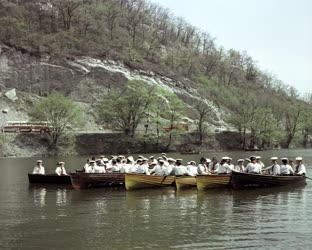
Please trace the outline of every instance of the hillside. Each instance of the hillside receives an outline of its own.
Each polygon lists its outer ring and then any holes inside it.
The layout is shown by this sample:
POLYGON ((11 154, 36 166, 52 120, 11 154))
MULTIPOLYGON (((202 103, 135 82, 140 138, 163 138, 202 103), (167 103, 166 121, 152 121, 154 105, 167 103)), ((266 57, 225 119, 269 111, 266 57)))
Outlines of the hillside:
POLYGON ((166 9, 145 0, 98 1, 66 0, 17 1, 13 0, 0 0, 0 88, 4 91, 14 88, 23 93, 29 93, 38 97, 44 97, 55 91, 60 92, 84 106, 87 125, 79 130, 95 130, 102 126, 95 123, 96 117, 94 107, 101 98, 112 90, 120 89, 130 80, 142 80, 149 84, 156 85, 176 94, 185 104, 187 108, 186 116, 190 119, 192 130, 196 130, 196 126, 199 114, 195 104, 201 101, 212 110, 206 122, 207 132, 218 130, 235 130, 240 133, 242 147, 259 145, 263 147, 271 147, 281 144, 289 147, 294 138, 306 140, 308 131, 304 133, 302 139, 296 132, 303 129, 309 131, 311 122, 303 123, 311 106, 300 100, 296 89, 283 84, 280 80, 258 68, 254 60, 245 52, 222 49, 208 33, 202 32, 181 18, 175 17, 166 9))

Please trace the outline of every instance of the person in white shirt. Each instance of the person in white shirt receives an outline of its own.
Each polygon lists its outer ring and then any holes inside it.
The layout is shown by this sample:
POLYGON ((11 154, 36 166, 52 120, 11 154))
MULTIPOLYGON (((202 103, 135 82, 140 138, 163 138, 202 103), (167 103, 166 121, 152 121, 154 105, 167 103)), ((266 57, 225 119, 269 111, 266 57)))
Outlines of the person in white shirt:
POLYGON ((89 161, 89 166, 86 170, 86 173, 95 173, 96 171, 96 165, 94 160, 90 160, 92 161, 89 161))
POLYGON ((208 175, 209 173, 209 167, 208 167, 211 162, 211 160, 210 159, 206 159, 202 157, 200 160, 200 163, 197 168, 197 174, 200 175, 208 175))
POLYGON ((164 174, 165 176, 169 176, 169 175, 173 174, 173 170, 175 166, 176 160, 172 158, 168 158, 167 161, 168 159, 168 165, 165 165, 164 163, 164 174))
POLYGON ((232 172, 234 168, 234 164, 232 164, 232 158, 228 157, 227 164, 229 168, 228 167, 227 174, 231 174, 231 172, 232 172))
POLYGON ((89 172, 88 171, 90 164, 90 159, 88 158, 83 168, 84 173, 85 172, 89 172))
POLYGON ((265 166, 264 164, 261 160, 261 156, 256 156, 256 163, 260 165, 262 170, 263 168, 264 170, 265 166))
POLYGON ((245 169, 245 173, 256 174, 261 174, 262 169, 261 168, 260 164, 257 164, 256 161, 256 157, 252 156, 251 155, 250 160, 251 162, 247 164, 247 165, 245 169))
POLYGON ((190 176, 196 176, 197 174, 197 169, 196 162, 194 161, 190 161, 189 163, 188 161, 187 168, 186 166, 188 172, 190 176))
POLYGON ((121 169, 120 162, 118 162, 118 159, 112 159, 111 166, 111 172, 120 172, 120 167, 121 169))
POLYGON ((287 175, 292 175, 294 174, 294 170, 292 168, 288 163, 288 159, 286 158, 282 158, 281 161, 282 159, 282 163, 280 167, 280 175, 284 175, 289 176, 287 175))
POLYGON ((136 169, 136 173, 139 174, 143 174, 150 175, 148 163, 147 164, 148 160, 149 159, 143 158, 142 157, 141 164, 138 164, 136 169))
POLYGON ((36 165, 34 168, 32 173, 34 174, 45 175, 45 170, 43 165, 43 161, 41 160, 37 160, 36 165))
POLYGON ((165 171, 163 170, 165 170, 164 161, 165 160, 161 159, 158 161, 155 160, 149 165, 153 167, 150 171, 150 174, 153 175, 153 174, 157 176, 163 176, 165 175, 165 171))
POLYGON ((272 175, 280 175, 280 164, 279 166, 277 162, 278 158, 279 157, 271 157, 272 165, 268 166, 270 167, 264 168, 265 171, 269 171, 269 174, 272 175))
POLYGON ((221 160, 220 165, 218 167, 217 174, 221 175, 222 174, 229 174, 233 171, 232 170, 227 163, 227 162, 229 158, 227 157, 223 157, 221 160))
POLYGON ((237 165, 235 166, 233 170, 237 172, 244 172, 244 159, 238 159, 237 161, 237 165))
POLYGON ((129 156, 127 159, 125 164, 123 164, 120 170, 121 173, 130 173, 130 171, 134 164, 133 165, 134 160, 132 156, 129 156))
POLYGON ((58 162, 57 166, 58 165, 55 171, 55 173, 59 176, 63 175, 67 175, 66 171, 64 165, 65 167, 65 162, 58 162))
POLYGON ((186 167, 182 165, 182 161, 184 160, 181 159, 176 159, 176 166, 173 168, 172 173, 173 175, 178 176, 189 175, 189 174, 186 167))
POLYGON ((218 172, 219 166, 220 168, 220 163, 218 161, 216 157, 213 157, 211 162, 210 162, 208 166, 208 170, 209 174, 217 174, 218 172))
POLYGON ((303 162, 303 158, 301 157, 296 157, 295 171, 294 171, 296 175, 306 175, 306 168, 303 163, 302 160, 303 162))

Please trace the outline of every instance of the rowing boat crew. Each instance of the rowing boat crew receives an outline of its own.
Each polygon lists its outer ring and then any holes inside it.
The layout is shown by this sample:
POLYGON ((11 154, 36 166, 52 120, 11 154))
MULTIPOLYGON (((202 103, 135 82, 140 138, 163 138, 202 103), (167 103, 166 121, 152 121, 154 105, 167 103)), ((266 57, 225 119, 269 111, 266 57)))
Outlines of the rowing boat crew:
POLYGON ((232 158, 223 156, 220 162, 215 158, 211 159, 201 158, 199 166, 195 161, 191 161, 184 165, 182 159, 167 158, 166 154, 163 153, 162 156, 155 159, 154 155, 148 159, 140 155, 136 161, 133 156, 126 157, 121 155, 119 156, 112 156, 110 160, 102 156, 97 160, 94 158, 90 160, 88 159, 83 169, 87 173, 110 173, 114 172, 127 173, 131 173, 162 176, 174 175, 179 176, 186 175, 190 176, 203 175, 217 174, 221 175, 230 174, 234 171, 255 174, 260 174, 265 173, 271 175, 306 175, 306 170, 302 162, 303 161, 302 157, 296 157, 296 164, 286 158, 281 158, 282 165, 277 164, 278 158, 276 157, 271 157, 272 164, 266 168, 261 160, 261 156, 252 156, 249 158, 237 160, 237 164, 235 166, 232 162, 232 158))
MULTIPOLYGON (((32 174, 46 175, 45 174, 45 169, 43 165, 43 161, 41 160, 37 160, 36 165, 33 170, 32 174)), ((68 175, 65 168, 65 162, 61 161, 57 163, 57 166, 55 170, 55 174, 59 176, 68 175)))

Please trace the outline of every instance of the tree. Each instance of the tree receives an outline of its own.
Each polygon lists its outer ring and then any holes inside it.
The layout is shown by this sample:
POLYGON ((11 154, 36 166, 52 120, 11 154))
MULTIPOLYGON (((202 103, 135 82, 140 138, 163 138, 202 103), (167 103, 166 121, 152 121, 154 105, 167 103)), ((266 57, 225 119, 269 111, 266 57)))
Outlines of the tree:
POLYGON ((128 82, 126 86, 120 91, 110 92, 109 95, 105 96, 103 101, 99 102, 96 109, 99 122, 108 124, 116 128, 122 129, 127 136, 134 137, 138 125, 139 125, 143 118, 147 116, 148 111, 154 103, 155 99, 155 86, 150 85, 143 81, 134 80, 128 82))
POLYGON ((34 105, 29 114, 34 120, 42 121, 46 121, 52 126, 53 130, 49 135, 51 139, 51 146, 56 149, 60 138, 66 134, 66 128, 80 123, 82 118, 81 113, 81 109, 69 98, 57 93, 53 93, 47 97, 42 99, 34 105))
POLYGON ((208 105, 209 104, 203 101, 204 100, 200 100, 195 104, 195 108, 198 114, 197 128, 199 133, 199 138, 200 144, 202 144, 205 131, 205 121, 206 123, 212 111, 212 107, 208 105))
POLYGON ((163 114, 162 115, 165 119, 169 120, 169 135, 168 140, 167 149, 169 148, 172 142, 172 137, 174 132, 179 129, 179 124, 178 124, 181 118, 184 113, 185 109, 184 103, 178 97, 175 93, 167 92, 166 92, 164 96, 167 100, 167 109, 163 110, 163 114))
POLYGON ((286 136, 285 147, 288 149, 297 132, 302 121, 303 114, 303 110, 304 110, 302 105, 294 104, 293 105, 285 106, 284 114, 285 122, 285 128, 286 136))

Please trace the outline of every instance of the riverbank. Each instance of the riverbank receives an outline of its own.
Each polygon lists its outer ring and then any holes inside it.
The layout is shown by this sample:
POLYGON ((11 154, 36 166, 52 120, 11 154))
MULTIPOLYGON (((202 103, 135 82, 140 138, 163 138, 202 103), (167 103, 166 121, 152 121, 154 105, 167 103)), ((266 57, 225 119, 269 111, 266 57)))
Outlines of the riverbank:
POLYGON ((169 147, 167 136, 162 137, 158 141, 156 138, 146 137, 140 135, 134 138, 127 137, 122 133, 86 133, 72 134, 65 140, 61 143, 57 150, 50 151, 47 136, 38 134, 1 134, 3 141, 1 146, 0 157, 24 157, 47 156, 53 156, 57 155, 62 156, 87 155, 112 154, 128 154, 149 153, 172 152, 188 152, 195 153, 210 150, 240 150, 239 139, 239 134, 232 132, 223 132, 219 133, 209 134, 205 137, 202 146, 198 142, 198 135, 195 133, 179 134, 173 136, 173 140, 169 147))

